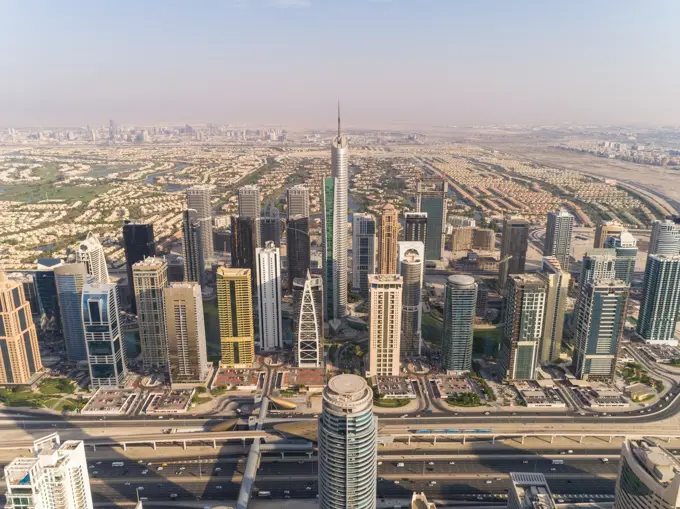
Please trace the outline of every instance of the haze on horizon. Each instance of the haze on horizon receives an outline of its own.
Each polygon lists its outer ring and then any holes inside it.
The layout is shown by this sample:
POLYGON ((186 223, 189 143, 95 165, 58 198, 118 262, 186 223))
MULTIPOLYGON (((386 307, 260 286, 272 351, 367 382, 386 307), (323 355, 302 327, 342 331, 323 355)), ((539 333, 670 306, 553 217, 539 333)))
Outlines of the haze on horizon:
POLYGON ((352 127, 425 127, 434 125, 587 123, 594 124, 679 124, 680 114, 677 21, 680 17, 680 2, 673 0, 628 1, 460 0, 240 0, 180 2, 160 0, 101 2, 36 0, 0 3, 2 78, 0 82, 0 126, 104 125, 111 118, 122 124, 159 125, 184 122, 193 123, 276 124, 294 128, 334 126, 336 98, 342 98, 344 123, 352 127))

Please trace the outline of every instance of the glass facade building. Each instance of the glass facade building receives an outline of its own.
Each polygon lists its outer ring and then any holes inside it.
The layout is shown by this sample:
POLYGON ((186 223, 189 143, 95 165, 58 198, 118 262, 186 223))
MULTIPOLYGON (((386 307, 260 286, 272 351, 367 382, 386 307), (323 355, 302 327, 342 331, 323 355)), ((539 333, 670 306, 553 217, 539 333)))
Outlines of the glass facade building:
POLYGON ((464 275, 454 275, 449 277, 446 285, 442 337, 442 367, 449 372, 465 372, 471 369, 474 321, 477 299, 477 285, 473 277, 464 275))

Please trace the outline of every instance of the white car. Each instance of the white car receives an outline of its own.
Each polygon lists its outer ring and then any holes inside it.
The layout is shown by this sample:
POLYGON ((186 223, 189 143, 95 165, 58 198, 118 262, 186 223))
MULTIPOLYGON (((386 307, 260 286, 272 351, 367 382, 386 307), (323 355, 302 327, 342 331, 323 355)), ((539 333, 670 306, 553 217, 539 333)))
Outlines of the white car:
POLYGON ((450 461, 449 464, 450 465, 455 465, 455 462, 454 461, 450 461))

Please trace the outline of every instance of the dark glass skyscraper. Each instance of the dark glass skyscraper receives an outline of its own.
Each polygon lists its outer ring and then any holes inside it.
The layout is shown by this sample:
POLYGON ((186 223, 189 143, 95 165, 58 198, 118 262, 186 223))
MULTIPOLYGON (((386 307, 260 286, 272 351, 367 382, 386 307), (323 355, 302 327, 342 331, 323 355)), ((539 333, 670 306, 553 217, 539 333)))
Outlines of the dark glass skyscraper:
POLYGON ((427 231, 425 241, 425 260, 440 260, 443 254, 447 207, 448 183, 440 180, 425 180, 418 183, 417 188, 417 211, 427 213, 427 220, 426 227, 427 231))
POLYGON ((199 219, 197 212, 191 208, 183 212, 182 232, 183 236, 182 243, 183 247, 184 267, 184 277, 186 281, 199 283, 203 287, 205 283, 204 256, 202 238, 202 223, 199 219))
POLYGON ((500 289, 505 288, 508 275, 521 274, 525 272, 526 258, 528 247, 529 221, 520 217, 511 217, 509 216, 504 218, 501 245, 501 260, 499 266, 499 278, 498 285, 500 289))
POLYGON ((298 278, 306 278, 311 263, 310 254, 309 218, 298 215, 289 218, 286 231, 287 239, 288 279, 287 283, 288 293, 293 293, 293 281, 298 278))
POLYGON ((405 228, 404 241, 416 241, 423 242, 425 245, 427 230, 427 212, 407 212, 404 214, 405 222, 405 228))
POLYGON ((280 212, 275 206, 270 203, 268 203, 263 210, 260 219, 260 238, 261 246, 264 247, 268 241, 274 242, 276 247, 280 247, 281 239, 281 225, 280 212))
POLYGON ((255 265, 254 260, 257 243, 255 236, 255 220, 250 217, 231 216, 232 235, 231 268, 247 268, 255 270, 255 265))
POLYGON ((62 260, 54 258, 39 258, 37 264, 37 270, 35 274, 35 283, 38 296, 39 308, 43 328, 47 330, 61 330, 61 324, 59 308, 59 303, 56 284, 54 269, 63 264, 62 260))
POLYGON ((128 284, 132 305, 132 311, 136 314, 136 307, 132 267, 137 262, 142 261, 147 257, 155 256, 155 250, 156 248, 152 224, 139 224, 126 222, 123 226, 123 245, 126 259, 128 284))

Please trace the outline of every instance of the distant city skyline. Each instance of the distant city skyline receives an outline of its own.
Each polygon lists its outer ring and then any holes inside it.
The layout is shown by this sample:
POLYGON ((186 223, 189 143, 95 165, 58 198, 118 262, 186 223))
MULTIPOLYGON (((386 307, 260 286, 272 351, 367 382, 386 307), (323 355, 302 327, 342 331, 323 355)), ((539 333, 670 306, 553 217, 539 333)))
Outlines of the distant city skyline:
POLYGON ((680 49, 673 22, 680 17, 680 4, 671 0, 646 2, 541 2, 534 0, 507 2, 372 0, 323 1, 319 0, 260 0, 206 1, 193 5, 150 0, 141 4, 125 1, 112 4, 77 1, 56 4, 42 0, 29 4, 18 2, 3 4, 1 13, 7 27, 0 35, 6 79, 0 85, 0 108, 3 126, 105 125, 110 118, 121 124, 153 125, 196 123, 269 124, 292 128, 331 128, 336 98, 341 98, 346 127, 407 128, 485 124, 550 124, 567 122, 577 124, 672 124, 680 117, 680 103, 673 98, 680 85, 680 72, 668 62, 680 49))

